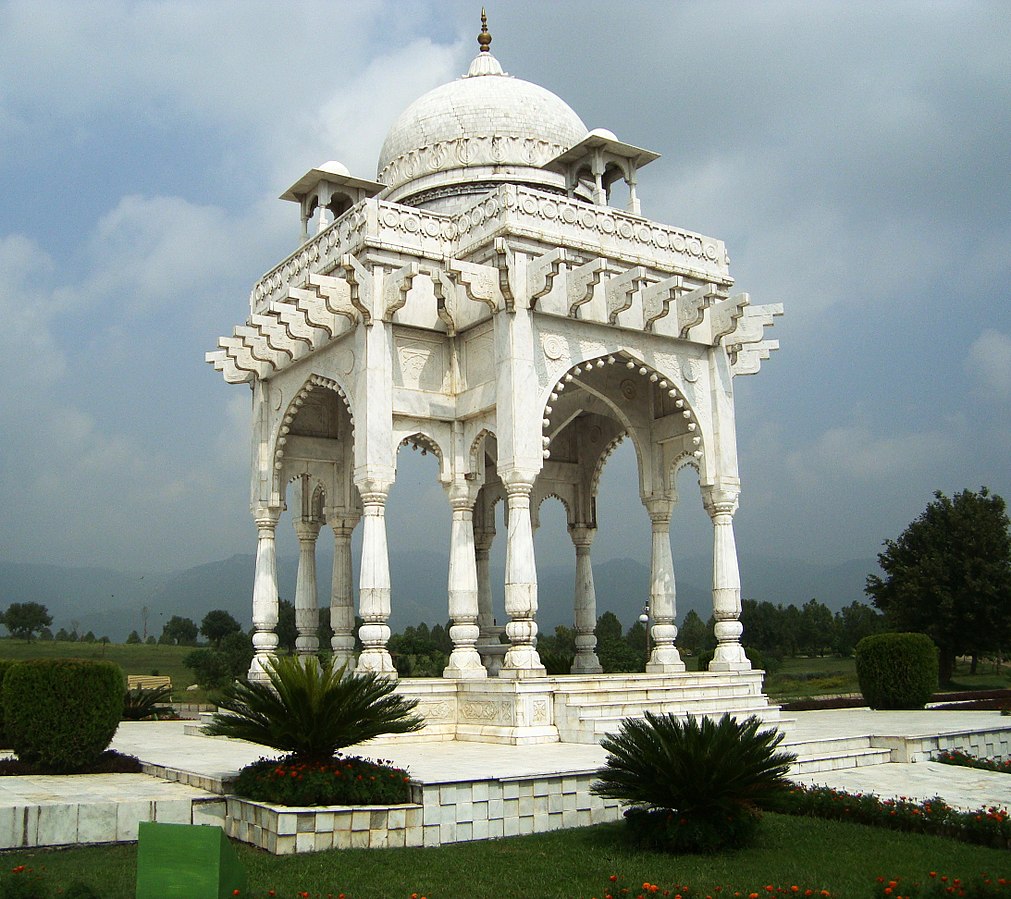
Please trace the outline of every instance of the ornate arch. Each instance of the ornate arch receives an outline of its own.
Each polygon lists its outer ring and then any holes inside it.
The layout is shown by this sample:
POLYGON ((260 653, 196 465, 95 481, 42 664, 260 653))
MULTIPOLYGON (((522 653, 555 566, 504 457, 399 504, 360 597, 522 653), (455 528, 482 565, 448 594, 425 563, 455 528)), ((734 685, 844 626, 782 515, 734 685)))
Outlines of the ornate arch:
POLYGON ((283 497, 282 473, 284 465, 284 449, 291 426, 309 394, 317 388, 333 391, 340 399, 348 415, 350 426, 350 437, 354 437, 355 420, 349 399, 344 387, 334 379, 317 374, 311 374, 289 403, 279 423, 272 442, 273 450, 272 458, 273 462, 272 491, 279 499, 283 497))

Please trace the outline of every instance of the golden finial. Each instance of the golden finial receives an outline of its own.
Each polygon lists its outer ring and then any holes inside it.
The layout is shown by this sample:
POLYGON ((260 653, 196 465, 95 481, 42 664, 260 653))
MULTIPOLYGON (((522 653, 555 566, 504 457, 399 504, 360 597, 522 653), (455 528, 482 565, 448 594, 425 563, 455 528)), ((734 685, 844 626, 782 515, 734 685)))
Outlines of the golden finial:
POLYGON ((481 53, 490 53, 490 45, 492 41, 492 37, 488 30, 486 12, 484 7, 482 7, 481 14, 481 21, 482 29, 478 36, 478 40, 481 53))

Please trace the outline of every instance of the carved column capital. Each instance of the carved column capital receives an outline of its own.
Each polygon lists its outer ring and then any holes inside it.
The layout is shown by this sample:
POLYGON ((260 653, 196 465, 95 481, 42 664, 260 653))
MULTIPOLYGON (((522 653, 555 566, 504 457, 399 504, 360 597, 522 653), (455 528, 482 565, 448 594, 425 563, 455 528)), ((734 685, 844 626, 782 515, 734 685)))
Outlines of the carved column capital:
POLYGON ((582 548, 588 549, 592 544, 597 533, 597 528, 586 525, 578 524, 569 527, 568 530, 572 542, 576 548, 577 554, 582 548))
POLYGON ((714 487, 707 487, 702 490, 703 505, 710 517, 715 521, 718 516, 733 516, 738 508, 739 491, 714 487))
POLYGON ((268 529, 273 530, 276 526, 282 512, 282 508, 278 506, 261 506, 255 507, 251 510, 254 521, 259 531, 268 529))
POLYGON ((672 499, 665 497, 647 497, 642 501, 650 518, 654 531, 663 528, 669 529, 669 525, 674 503, 672 499))
POLYGON ((293 526, 299 541, 314 542, 317 538, 322 526, 322 521, 315 519, 311 519, 297 518, 293 520, 293 526))

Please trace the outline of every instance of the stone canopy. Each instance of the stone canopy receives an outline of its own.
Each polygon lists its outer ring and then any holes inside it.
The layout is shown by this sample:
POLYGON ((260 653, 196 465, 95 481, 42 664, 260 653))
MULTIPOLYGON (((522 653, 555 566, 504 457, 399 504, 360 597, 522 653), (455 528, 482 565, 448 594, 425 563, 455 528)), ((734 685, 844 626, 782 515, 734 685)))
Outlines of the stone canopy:
POLYGON ((676 593, 669 530, 678 470, 694 468, 714 533, 713 602, 718 644, 710 672, 748 678, 751 669, 740 643, 740 584, 732 521, 739 493, 733 378, 756 373, 779 343, 764 336, 782 306, 752 306, 748 294, 735 291, 723 241, 641 217, 636 187, 638 170, 658 156, 601 130, 590 132, 564 101, 538 86, 507 75, 484 43, 466 76, 423 95, 396 120, 383 146, 376 182, 353 177, 337 162, 310 171, 283 196, 301 204, 302 233, 298 249, 255 282, 247 318, 206 357, 229 383, 249 383, 253 397, 251 509, 258 531, 253 607, 255 657, 249 677, 262 679, 264 663, 275 650, 278 605, 274 537, 281 512, 290 508, 301 547, 296 603, 299 652, 316 652, 315 542, 325 524, 335 540, 331 617, 334 656, 363 670, 397 676, 387 645, 392 597, 387 548, 397 529, 384 514, 400 448, 411 444, 435 455, 452 514, 447 596, 453 646, 444 680, 487 696, 492 681, 511 686, 503 723, 482 728, 509 740, 558 739, 553 713, 535 705, 547 679, 536 646, 538 601, 532 525, 540 503, 550 495, 562 501, 577 562, 573 609, 577 650, 571 674, 586 678, 602 671, 594 649, 596 614, 590 550, 597 528, 596 495, 601 472, 619 441, 630 439, 638 460, 638 492, 652 524, 649 675, 669 681, 685 670, 676 645, 676 593), (505 628, 495 627, 488 559, 499 501, 506 512, 505 628), (352 532, 363 528, 358 577, 361 653, 355 660, 352 532), (625 210, 609 205, 619 180, 629 188, 625 210), (309 237, 310 217, 319 216, 315 236, 309 237))

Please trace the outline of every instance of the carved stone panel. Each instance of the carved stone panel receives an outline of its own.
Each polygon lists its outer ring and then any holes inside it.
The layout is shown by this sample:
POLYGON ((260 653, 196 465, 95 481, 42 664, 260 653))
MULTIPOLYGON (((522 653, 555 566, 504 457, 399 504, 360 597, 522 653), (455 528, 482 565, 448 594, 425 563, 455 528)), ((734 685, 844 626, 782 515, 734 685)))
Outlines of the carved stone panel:
POLYGON ((429 339, 418 336, 398 335, 395 342, 394 371, 394 382, 396 386, 426 391, 439 392, 445 390, 449 371, 448 356, 444 342, 439 339, 429 339))
POLYGON ((495 351, 493 334, 490 330, 467 339, 464 345, 465 363, 465 376, 467 388, 473 388, 494 379, 496 370, 495 361, 495 351))

